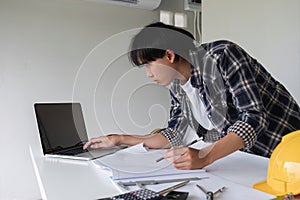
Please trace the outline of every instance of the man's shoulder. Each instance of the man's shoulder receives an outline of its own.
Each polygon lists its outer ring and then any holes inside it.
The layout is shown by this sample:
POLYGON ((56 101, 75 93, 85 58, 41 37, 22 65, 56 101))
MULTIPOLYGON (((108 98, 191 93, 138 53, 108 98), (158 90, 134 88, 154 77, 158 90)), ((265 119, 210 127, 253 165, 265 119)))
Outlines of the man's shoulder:
POLYGON ((201 44, 200 47, 201 48, 203 48, 207 50, 207 51, 223 49, 229 46, 238 46, 237 44, 231 41, 227 40, 217 40, 213 41, 201 44))

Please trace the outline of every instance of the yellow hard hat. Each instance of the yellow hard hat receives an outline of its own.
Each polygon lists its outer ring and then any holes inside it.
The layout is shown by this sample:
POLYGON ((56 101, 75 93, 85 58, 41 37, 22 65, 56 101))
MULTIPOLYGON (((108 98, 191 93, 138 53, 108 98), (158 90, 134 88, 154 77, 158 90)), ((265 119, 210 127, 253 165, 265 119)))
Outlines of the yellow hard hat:
POLYGON ((293 195, 300 194, 300 130, 298 130, 283 136, 282 140, 274 150, 271 155, 268 168, 268 173, 266 181, 259 182, 253 185, 253 188, 278 196, 283 195, 288 193, 292 193, 293 195))

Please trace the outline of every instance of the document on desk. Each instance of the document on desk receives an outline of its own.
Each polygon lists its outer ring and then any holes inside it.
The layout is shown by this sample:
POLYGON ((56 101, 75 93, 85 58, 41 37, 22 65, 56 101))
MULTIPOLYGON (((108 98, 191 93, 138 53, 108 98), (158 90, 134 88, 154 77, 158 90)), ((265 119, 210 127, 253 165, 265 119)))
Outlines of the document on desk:
MULTIPOLYGON (((199 180, 195 180, 191 181, 186 185, 177 191, 189 192, 188 200, 193 200, 206 199, 205 194, 196 186, 197 184, 209 191, 213 191, 214 192, 223 187, 227 188, 224 191, 216 195, 216 199, 228 199, 233 200, 237 199, 250 200, 254 199, 259 200, 272 199, 274 196, 252 188, 246 180, 244 184, 239 183, 242 178, 252 180, 252 176, 258 173, 252 170, 252 173, 248 174, 249 170, 244 170, 244 165, 239 165, 243 169, 239 169, 236 165, 241 162, 249 163, 252 167, 259 166, 257 163, 246 162, 253 156, 246 154, 241 157, 241 152, 237 152, 226 158, 230 160, 222 159, 208 167, 207 166, 207 171, 203 170, 177 170, 165 160, 157 163, 156 160, 164 154, 165 150, 149 150, 143 147, 143 143, 135 146, 122 150, 114 154, 103 157, 93 161, 97 166, 109 168, 110 170, 109 174, 112 174, 112 182, 121 193, 141 189, 138 184, 131 186, 126 189, 122 188, 119 183, 144 181, 155 180, 157 181, 162 180, 187 179, 197 177, 202 178, 199 180), (223 175, 223 177, 212 174, 212 172, 216 174, 218 173, 223 175), (233 176, 241 176, 238 179, 233 176)), ((172 186, 175 182, 145 185, 146 188, 157 192, 165 188, 172 186)), ((257 180, 253 178, 253 183, 257 182, 257 180)))
POLYGON ((93 163, 97 165, 106 167, 110 169, 112 173, 112 180, 118 180, 130 178, 153 177, 159 176, 181 174, 186 174, 204 172, 206 171, 202 169, 198 170, 177 170, 172 164, 165 160, 163 160, 160 162, 156 162, 157 159, 163 156, 165 150, 149 150, 143 146, 142 142, 141 144, 136 145, 107 156, 94 160, 93 163))

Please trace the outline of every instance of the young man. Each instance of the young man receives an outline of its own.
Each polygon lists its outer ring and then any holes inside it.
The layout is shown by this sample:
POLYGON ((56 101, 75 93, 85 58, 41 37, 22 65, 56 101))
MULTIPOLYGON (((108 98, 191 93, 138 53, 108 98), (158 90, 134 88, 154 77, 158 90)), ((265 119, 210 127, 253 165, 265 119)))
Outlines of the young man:
POLYGON ((274 79, 261 64, 236 44, 228 41, 217 41, 200 45, 195 48, 193 35, 182 29, 160 23, 153 23, 144 28, 133 38, 129 57, 136 66, 144 66, 148 77, 159 84, 169 87, 171 99, 170 117, 167 128, 160 129, 157 134, 142 136, 116 134, 104 137, 92 138, 83 148, 91 147, 95 148, 122 144, 133 145, 143 142, 146 147, 154 148, 175 147, 166 151, 165 158, 172 162, 177 169, 196 169, 201 168, 239 149, 259 155, 269 157, 274 149, 281 140, 282 136, 300 128, 300 110, 298 105, 283 85, 274 79), (179 148, 188 126, 192 128, 206 141, 215 143, 199 151, 192 148, 179 148))

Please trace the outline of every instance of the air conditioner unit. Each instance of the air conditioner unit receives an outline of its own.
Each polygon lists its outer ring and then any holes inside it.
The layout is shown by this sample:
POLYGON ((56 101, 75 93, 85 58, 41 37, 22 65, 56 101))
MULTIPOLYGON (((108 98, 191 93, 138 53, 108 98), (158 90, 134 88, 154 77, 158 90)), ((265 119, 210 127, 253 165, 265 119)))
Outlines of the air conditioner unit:
POLYGON ((161 0, 86 0, 84 1, 89 1, 102 3, 106 3, 123 6, 137 8, 149 10, 152 10, 157 9, 161 2, 161 0))

